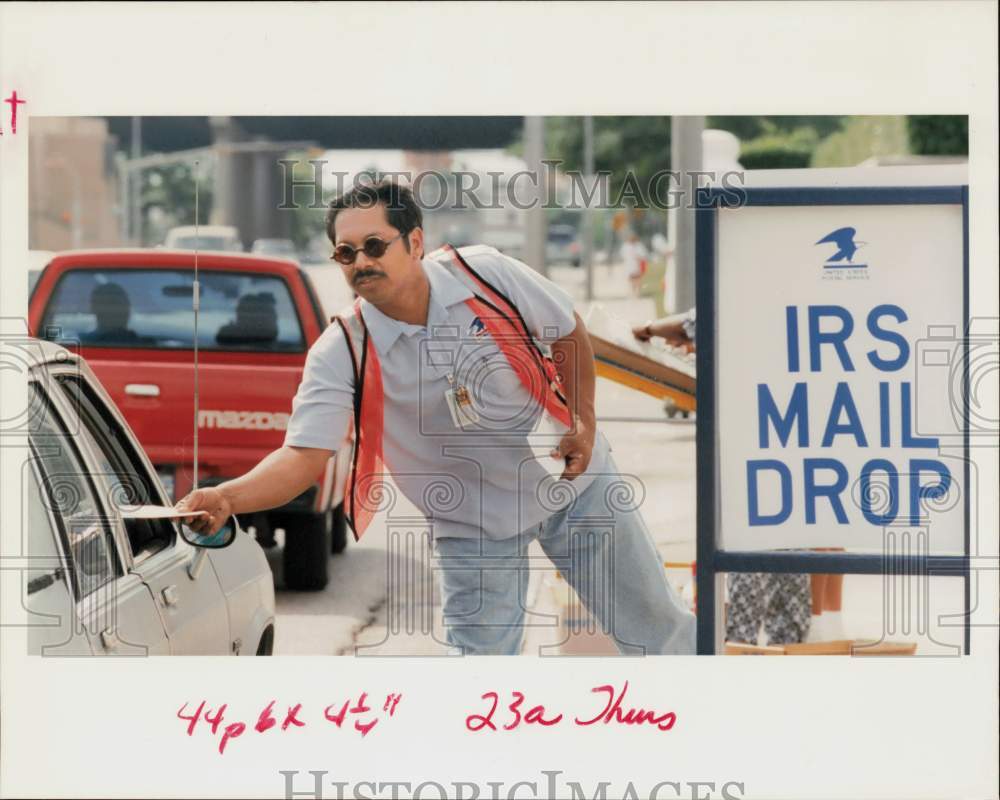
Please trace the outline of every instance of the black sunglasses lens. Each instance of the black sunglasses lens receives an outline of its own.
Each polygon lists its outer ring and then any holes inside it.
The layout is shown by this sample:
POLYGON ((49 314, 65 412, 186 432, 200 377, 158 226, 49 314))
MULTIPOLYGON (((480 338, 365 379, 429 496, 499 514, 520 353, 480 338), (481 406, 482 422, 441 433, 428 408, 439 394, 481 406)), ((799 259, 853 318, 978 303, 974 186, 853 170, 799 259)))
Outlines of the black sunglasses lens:
POLYGON ((378 238, 373 237, 366 240, 364 247, 364 252, 367 257, 374 259, 382 257, 387 250, 388 246, 386 242, 378 238))
POLYGON ((354 248, 347 245, 340 245, 334 250, 333 257, 337 262, 346 265, 350 265, 355 261, 357 252, 354 248))

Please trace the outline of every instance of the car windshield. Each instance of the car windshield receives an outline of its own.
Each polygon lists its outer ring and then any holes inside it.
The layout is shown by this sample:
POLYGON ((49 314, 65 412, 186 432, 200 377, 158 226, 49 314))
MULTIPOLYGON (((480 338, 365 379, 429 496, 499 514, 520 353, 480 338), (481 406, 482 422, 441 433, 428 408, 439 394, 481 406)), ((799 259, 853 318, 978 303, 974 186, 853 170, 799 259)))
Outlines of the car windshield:
MULTIPOLYGON (((41 328, 46 339, 78 341, 86 346, 182 349, 193 348, 194 315, 192 309, 193 271, 160 269, 77 269, 62 275, 46 308, 41 328)), ((306 349, 299 319, 286 282, 277 276, 200 270, 199 347, 211 350, 238 350, 276 352, 300 352, 306 349)))
POLYGON ((235 249, 240 249, 233 239, 221 236, 181 236, 173 240, 172 247, 179 249, 191 249, 225 251, 231 251, 235 249))
POLYGON ((575 231, 571 229, 562 229, 550 228, 548 232, 548 240, 554 243, 567 244, 572 242, 575 238, 575 231))
POLYGON ((294 245, 290 242, 282 240, 262 240, 254 243, 253 252, 260 253, 295 255, 295 250, 294 245))

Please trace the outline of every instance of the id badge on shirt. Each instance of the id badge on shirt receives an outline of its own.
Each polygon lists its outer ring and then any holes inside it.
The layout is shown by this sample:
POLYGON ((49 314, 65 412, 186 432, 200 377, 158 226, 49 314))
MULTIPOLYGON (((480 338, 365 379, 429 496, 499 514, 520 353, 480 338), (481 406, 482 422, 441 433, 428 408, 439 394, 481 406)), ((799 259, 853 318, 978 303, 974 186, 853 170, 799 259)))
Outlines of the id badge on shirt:
POLYGON ((470 393, 464 386, 454 386, 445 391, 445 399, 454 424, 458 428, 465 430, 475 429, 480 420, 479 415, 475 410, 470 393))

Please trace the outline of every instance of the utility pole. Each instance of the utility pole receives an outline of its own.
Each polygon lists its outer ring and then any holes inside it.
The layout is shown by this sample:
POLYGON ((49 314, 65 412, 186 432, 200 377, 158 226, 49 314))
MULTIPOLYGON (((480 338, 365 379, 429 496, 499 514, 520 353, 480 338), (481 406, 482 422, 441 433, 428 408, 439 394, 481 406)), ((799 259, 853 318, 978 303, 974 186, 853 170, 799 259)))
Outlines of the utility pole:
POLYGON ((545 175, 543 161, 545 154, 544 129, 544 118, 539 116, 526 116, 524 120, 524 157, 527 169, 533 178, 517 185, 517 198, 524 202, 526 194, 530 194, 531 207, 525 211, 525 262, 543 274, 547 274, 547 265, 545 259, 546 229, 546 218, 543 206, 546 196, 545 175), (525 185, 538 187, 533 191, 528 191, 525 185))
POLYGON ((130 193, 130 175, 128 166, 129 160, 122 151, 114 154, 118 184, 117 190, 118 198, 118 220, 119 238, 122 243, 127 243, 129 239, 129 228, 131 216, 130 193))
POLYGON ((702 169, 702 131, 704 127, 704 116, 673 116, 671 120, 671 171, 680 173, 679 198, 679 207, 671 210, 669 235, 674 248, 674 268, 673 285, 668 284, 668 311, 683 312, 695 305, 695 216, 693 208, 697 186, 696 179, 691 173, 702 169))
MULTIPOLYGON (((130 218, 130 238, 133 244, 142 246, 142 206, 141 195, 142 173, 141 169, 134 168, 129 171, 129 180, 130 200, 129 204, 130 218)), ((133 162, 140 158, 142 153, 141 136, 141 117, 133 116, 131 120, 130 157, 133 162)))
MULTIPOLYGON (((583 264, 586 270, 586 300, 590 303, 594 298, 594 262, 593 231, 593 215, 588 203, 584 204, 582 222, 582 252, 583 264)), ((593 116, 584 116, 583 121, 584 170, 584 185, 589 187, 595 175, 593 129, 593 116)))

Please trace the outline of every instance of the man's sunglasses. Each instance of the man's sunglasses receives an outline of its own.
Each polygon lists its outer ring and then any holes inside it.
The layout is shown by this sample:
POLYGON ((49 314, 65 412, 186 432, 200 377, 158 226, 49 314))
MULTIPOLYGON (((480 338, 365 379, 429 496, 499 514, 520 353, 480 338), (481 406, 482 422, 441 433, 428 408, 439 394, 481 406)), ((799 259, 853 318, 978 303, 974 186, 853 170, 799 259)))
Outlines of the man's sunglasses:
POLYGON ((334 249, 331 259, 343 265, 348 266, 352 265, 355 261, 359 252, 363 252, 369 259, 377 259, 382 257, 386 252, 391 244, 404 235, 400 234, 386 241, 376 236, 372 236, 366 239, 363 246, 359 249, 347 244, 340 244, 334 249))

